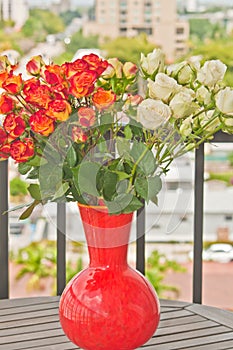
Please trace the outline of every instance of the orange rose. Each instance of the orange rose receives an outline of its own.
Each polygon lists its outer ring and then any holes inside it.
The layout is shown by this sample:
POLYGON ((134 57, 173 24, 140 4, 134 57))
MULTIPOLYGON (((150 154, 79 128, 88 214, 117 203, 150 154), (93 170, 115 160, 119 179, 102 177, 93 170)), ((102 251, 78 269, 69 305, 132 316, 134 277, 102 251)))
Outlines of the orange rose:
POLYGON ((42 110, 36 112, 30 117, 29 122, 30 125, 33 132, 38 133, 44 136, 47 136, 51 134, 54 130, 54 121, 44 113, 46 112, 42 110))
POLYGON ((0 89, 7 78, 8 77, 8 73, 6 71, 2 71, 1 73, 0 71, 0 89))
POLYGON ((83 129, 77 126, 74 126, 72 129, 72 137, 73 141, 78 143, 79 142, 85 143, 86 142, 88 137, 87 136, 83 130, 83 129))
POLYGON ((28 102, 40 108, 47 108, 49 103, 52 99, 51 92, 48 86, 39 84, 33 80, 32 79, 31 84, 29 83, 25 86, 23 91, 26 96, 25 98, 26 102, 28 102))
POLYGON ((29 138, 25 138, 23 142, 19 140, 17 140, 11 143, 10 148, 10 154, 13 159, 17 162, 19 163, 28 161, 28 159, 34 155, 34 147, 33 140, 29 138))
POLYGON ((70 105, 66 100, 62 99, 57 99, 49 103, 48 110, 46 111, 46 115, 49 116, 54 119, 61 121, 66 121, 69 117, 70 114, 72 110, 70 105))
POLYGON ((79 124, 83 127, 90 127, 94 125, 96 120, 95 112, 92 108, 86 107, 82 107, 78 109, 79 124))
POLYGON ((7 134, 3 128, 1 126, 0 128, 0 146, 4 145, 6 143, 7 139, 7 134))
POLYGON ((104 90, 103 88, 99 88, 96 93, 93 94, 93 98, 92 99, 93 103, 97 109, 102 110, 109 108, 115 101, 116 100, 116 96, 114 92, 110 90, 108 91, 104 90))
POLYGON ((75 96, 75 97, 79 98, 87 96, 94 91, 94 84, 96 80, 97 76, 96 72, 88 70, 83 72, 77 73, 70 78, 69 81, 71 86, 70 87, 69 92, 75 96))
POLYGON ((0 113, 2 114, 6 114, 12 111, 12 110, 14 106, 14 102, 13 102, 12 98, 5 94, 1 94, 3 95, 0 95, 0 113))
POLYGON ((10 154, 10 150, 11 148, 10 144, 7 144, 0 146, 0 161, 2 157, 2 159, 5 159, 9 158, 10 154))
POLYGON ((56 85, 61 84, 64 79, 65 71, 65 69, 58 65, 48 65, 45 67, 44 76, 47 83, 53 86, 56 85))
POLYGON ((15 113, 11 113, 7 115, 4 121, 3 126, 5 130, 9 135, 11 139, 15 139, 21 135, 25 130, 26 125, 24 120, 19 116, 14 114, 15 113))
POLYGON ((106 60, 102 60, 98 55, 94 54, 90 54, 82 57, 82 59, 88 63, 89 65, 89 70, 94 70, 98 75, 99 76, 103 73, 108 66, 108 62, 106 60))
POLYGON ((13 94, 17 94, 21 91, 23 82, 21 74, 17 75, 10 74, 3 83, 2 86, 8 93, 13 94))
POLYGON ((41 69, 45 64, 45 62, 43 60, 41 55, 36 56, 32 57, 30 61, 26 64, 26 69, 29 74, 34 75, 39 75, 41 71, 41 69))
POLYGON ((73 62, 64 64, 66 68, 66 73, 67 77, 70 77, 75 74, 79 72, 87 71, 89 66, 87 62, 82 59, 78 59, 73 62))

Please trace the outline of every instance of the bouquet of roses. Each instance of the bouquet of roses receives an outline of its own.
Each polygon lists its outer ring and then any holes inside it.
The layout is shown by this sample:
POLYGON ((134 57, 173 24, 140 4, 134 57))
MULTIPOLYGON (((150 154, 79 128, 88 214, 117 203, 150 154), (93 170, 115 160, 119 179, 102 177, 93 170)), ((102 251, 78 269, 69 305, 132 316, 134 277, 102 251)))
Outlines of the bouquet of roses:
POLYGON ((27 218, 37 204, 50 202, 71 201, 93 205, 105 204, 110 213, 126 213, 139 209, 145 201, 157 202, 157 196, 161 188, 161 175, 167 172, 172 161, 185 153, 198 147, 201 143, 211 140, 216 132, 220 130, 231 133, 233 129, 233 90, 222 83, 226 69, 225 65, 217 60, 203 62, 194 58, 174 65, 166 66, 163 53, 158 49, 147 55, 142 54, 139 66, 130 62, 122 63, 116 58, 105 60, 92 53, 72 62, 67 62, 61 65, 53 64, 46 65, 41 56, 33 57, 27 64, 26 69, 30 76, 26 81, 21 75, 15 73, 16 66, 12 65, 5 56, 0 57, 0 86, 2 90, 0 101, 1 124, 0 129, 0 158, 5 159, 10 157, 17 163, 19 173, 26 176, 31 183, 28 188, 33 200, 20 218, 27 218))

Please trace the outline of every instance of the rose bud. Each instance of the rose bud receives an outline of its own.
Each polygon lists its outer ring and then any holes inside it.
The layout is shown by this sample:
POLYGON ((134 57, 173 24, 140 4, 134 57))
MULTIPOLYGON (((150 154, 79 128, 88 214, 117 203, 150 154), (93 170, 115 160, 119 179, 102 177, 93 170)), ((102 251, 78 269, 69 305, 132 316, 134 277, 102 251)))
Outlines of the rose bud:
POLYGON ((41 69, 45 64, 45 62, 43 60, 41 55, 39 55, 37 56, 32 57, 30 61, 26 64, 26 69, 28 73, 34 76, 40 75, 41 69))
POLYGON ((72 129, 72 137, 73 141, 78 143, 79 142, 85 143, 86 142, 88 137, 87 136, 82 128, 77 126, 74 126, 72 129))

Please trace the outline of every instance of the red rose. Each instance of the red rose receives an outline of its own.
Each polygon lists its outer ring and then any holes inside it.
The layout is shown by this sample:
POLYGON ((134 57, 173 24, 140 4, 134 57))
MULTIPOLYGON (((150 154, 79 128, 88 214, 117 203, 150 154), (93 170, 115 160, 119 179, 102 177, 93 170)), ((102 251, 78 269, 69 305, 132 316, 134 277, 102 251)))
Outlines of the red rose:
POLYGON ((0 159, 3 158, 1 159, 5 159, 9 158, 10 154, 10 144, 6 144, 1 146, 0 147, 0 159))
POLYGON ((13 102, 12 98, 5 94, 1 94, 3 95, 0 95, 0 113, 2 114, 6 114, 12 111, 12 110, 14 106, 14 102, 13 102))
POLYGON ((21 135, 25 130, 26 125, 24 120, 19 116, 13 113, 9 113, 5 118, 3 125, 5 130, 9 135, 11 139, 15 139, 21 135))
POLYGON ((90 127, 94 125, 96 120, 96 117, 95 112, 92 108, 88 107, 82 107, 78 109, 79 124, 83 127, 90 127))
POLYGON ((3 83, 2 86, 8 93, 13 94, 17 94, 21 91, 23 82, 21 75, 22 74, 16 75, 10 74, 3 83))
POLYGON ((102 89, 104 88, 99 88, 96 93, 93 94, 93 98, 92 99, 93 103, 97 109, 102 110, 109 108, 115 101, 116 100, 116 96, 114 92, 110 90, 109 91, 102 89))
POLYGON ((7 134, 3 128, 1 126, 0 128, 0 146, 4 145, 6 143, 7 139, 7 134))
POLYGON ((69 118, 71 111, 72 110, 70 105, 66 100, 62 99, 57 99, 49 103, 48 110, 46 111, 46 115, 49 116, 54 119, 61 121, 65 121, 69 118))
POLYGON ((96 72, 88 70, 88 71, 81 72, 74 75, 69 79, 70 85, 71 85, 69 91, 72 94, 76 97, 79 98, 87 96, 94 90, 94 84, 96 80, 97 76, 96 72))
POLYGON ((89 66, 87 62, 82 59, 78 59, 73 62, 69 63, 65 63, 66 67, 66 74, 69 78, 70 77, 75 74, 79 72, 87 71, 89 66))
POLYGON ((58 65, 47 65, 45 70, 44 72, 44 76, 47 83, 53 86, 60 84, 63 82, 65 73, 65 68, 58 65))
POLYGON ((99 77, 102 73, 103 73, 108 66, 108 62, 106 60, 102 60, 98 55, 94 54, 90 54, 82 57, 82 59, 88 63, 89 65, 89 70, 95 70, 99 77))
POLYGON ((29 138, 25 138, 23 142, 19 140, 17 140, 11 143, 10 148, 10 154, 13 159, 18 163, 25 162, 31 157, 34 155, 34 145, 32 139, 29 138))
POLYGON ((30 82, 25 86, 24 87, 24 94, 26 95, 25 100, 30 103, 40 108, 47 108, 49 103, 52 99, 51 93, 52 95, 52 93, 48 86, 44 85, 40 85, 40 83, 36 82, 34 81, 36 80, 31 80, 31 84, 30 82))

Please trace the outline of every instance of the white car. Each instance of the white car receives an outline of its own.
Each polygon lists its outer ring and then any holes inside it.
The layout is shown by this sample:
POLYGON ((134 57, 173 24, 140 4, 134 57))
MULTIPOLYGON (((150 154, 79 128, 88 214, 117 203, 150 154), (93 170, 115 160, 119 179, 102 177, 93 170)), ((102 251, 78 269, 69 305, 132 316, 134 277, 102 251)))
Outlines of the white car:
MULTIPOLYGON (((207 248, 208 249, 203 250, 202 257, 204 261, 214 261, 223 263, 227 263, 233 261, 233 247, 231 244, 223 243, 216 243, 211 245, 207 248)), ((193 251, 191 251, 189 255, 190 259, 193 259, 193 251)))

